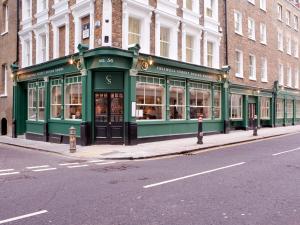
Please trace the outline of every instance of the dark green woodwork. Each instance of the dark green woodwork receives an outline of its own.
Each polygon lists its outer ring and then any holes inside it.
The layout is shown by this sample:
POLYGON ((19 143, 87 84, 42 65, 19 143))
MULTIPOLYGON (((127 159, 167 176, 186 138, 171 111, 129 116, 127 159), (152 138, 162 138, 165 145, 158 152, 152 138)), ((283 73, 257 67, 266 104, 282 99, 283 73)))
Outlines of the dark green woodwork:
POLYGON ((93 82, 95 91, 96 90, 117 91, 123 91, 124 85, 124 77, 122 72, 102 71, 104 72, 95 72, 94 75, 94 80, 93 82))

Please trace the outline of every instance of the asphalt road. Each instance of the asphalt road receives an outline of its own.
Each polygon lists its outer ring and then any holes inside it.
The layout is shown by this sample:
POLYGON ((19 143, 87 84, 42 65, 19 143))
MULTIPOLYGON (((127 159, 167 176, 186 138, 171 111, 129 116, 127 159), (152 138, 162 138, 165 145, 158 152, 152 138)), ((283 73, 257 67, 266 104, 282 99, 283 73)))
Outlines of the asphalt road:
POLYGON ((79 161, 53 154, 0 145, 0 224, 33 225, 53 224, 60 225, 228 225, 300 225, 300 135, 298 134, 240 145, 232 146, 198 154, 151 160, 118 162, 110 161, 79 161))

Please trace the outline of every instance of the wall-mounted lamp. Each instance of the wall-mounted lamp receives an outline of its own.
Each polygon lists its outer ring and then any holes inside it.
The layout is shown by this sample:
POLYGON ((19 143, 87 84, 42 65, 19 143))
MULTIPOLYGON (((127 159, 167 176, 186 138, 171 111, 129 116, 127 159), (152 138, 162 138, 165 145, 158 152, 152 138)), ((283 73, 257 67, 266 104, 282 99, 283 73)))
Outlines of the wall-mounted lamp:
POLYGON ((151 56, 145 58, 141 56, 138 57, 137 67, 144 71, 146 71, 149 67, 149 66, 153 65, 154 61, 151 56))
POLYGON ((79 71, 81 68, 81 63, 79 59, 75 59, 72 55, 71 58, 69 60, 69 64, 72 65, 76 66, 79 71))

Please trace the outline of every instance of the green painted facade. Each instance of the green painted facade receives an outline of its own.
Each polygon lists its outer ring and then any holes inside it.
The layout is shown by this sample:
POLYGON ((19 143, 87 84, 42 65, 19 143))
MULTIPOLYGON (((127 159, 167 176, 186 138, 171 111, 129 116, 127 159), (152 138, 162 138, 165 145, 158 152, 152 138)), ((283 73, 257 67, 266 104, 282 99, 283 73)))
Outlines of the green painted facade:
MULTIPOLYGON (((204 119, 203 126, 205 133, 218 133, 227 132, 227 129, 247 129, 249 125, 249 112, 248 108, 250 103, 256 105, 255 113, 258 117, 258 126, 271 126, 292 125, 300 123, 300 116, 297 101, 300 97, 299 93, 289 90, 281 90, 275 82, 273 90, 262 90, 258 91, 253 88, 230 83, 226 71, 199 66, 158 57, 152 56, 153 64, 147 63, 150 56, 139 53, 139 46, 126 50, 106 47, 90 50, 81 45, 79 49, 79 53, 30 67, 18 70, 14 66, 14 111, 15 131, 16 135, 26 134, 30 138, 37 136, 41 137, 45 142, 57 139, 61 142, 68 137, 70 126, 76 127, 78 139, 82 139, 80 143, 89 144, 94 144, 96 134, 95 109, 95 93, 123 93, 123 114, 124 132, 123 143, 130 144, 130 141, 126 143, 126 138, 133 138, 135 131, 137 140, 142 140, 146 138, 167 137, 179 135, 194 135, 197 131, 197 119, 190 119, 190 88, 206 85, 209 89, 211 106, 209 110, 210 115, 209 119, 204 119), (164 89, 164 108, 162 120, 138 120, 134 107, 137 101, 136 83, 149 78, 154 82, 158 82, 164 89), (44 83, 44 117, 43 121, 28 119, 29 108, 28 89, 32 83, 44 83), (186 115, 184 119, 175 120, 170 118, 170 101, 169 90, 172 85, 178 85, 181 83, 185 89, 185 109, 186 115), (74 110, 66 103, 70 101, 65 93, 67 85, 80 83, 82 90, 80 119, 74 119, 74 110), (242 95, 242 118, 231 119, 231 94, 242 95), (53 86, 57 86, 61 93, 59 104, 62 108, 57 118, 53 118, 52 107, 53 103, 50 97, 53 86), (260 118, 261 109, 260 100, 265 97, 269 98, 269 118, 260 118), (276 105, 277 99, 283 99, 284 105, 284 118, 277 118, 276 105), (220 103, 220 117, 215 118, 217 107, 213 96, 219 90, 221 94, 220 103), (293 103, 293 117, 288 119, 287 107, 289 98, 293 103), (69 59, 73 59, 74 63, 70 64, 69 59), (83 135, 89 141, 84 141, 83 135)), ((39 106, 37 101, 32 107, 36 107, 36 115, 38 115, 39 106)))

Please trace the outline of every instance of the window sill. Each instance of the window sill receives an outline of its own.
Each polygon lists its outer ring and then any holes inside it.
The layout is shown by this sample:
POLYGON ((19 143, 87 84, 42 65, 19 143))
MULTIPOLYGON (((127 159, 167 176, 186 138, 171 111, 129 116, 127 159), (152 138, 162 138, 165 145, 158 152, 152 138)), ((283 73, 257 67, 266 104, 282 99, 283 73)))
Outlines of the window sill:
POLYGON ((249 80, 254 81, 258 80, 257 79, 253 77, 249 77, 249 80))
POLYGON ((267 44, 267 42, 263 41, 260 42, 261 44, 266 46, 267 44))
POLYGON ((231 121, 243 121, 243 118, 230 118, 231 121))
POLYGON ((239 74, 237 73, 236 72, 235 77, 242 79, 244 78, 243 74, 239 74))
POLYGON ((1 36, 3 36, 9 33, 7 32, 9 31, 5 31, 1 33, 1 36))
POLYGON ((269 81, 267 80, 261 80, 261 82, 266 83, 269 81))
POLYGON ((238 31, 235 31, 235 35, 236 34, 243 37, 243 33, 238 31))
POLYGON ((265 9, 260 7, 260 10, 266 13, 267 13, 266 7, 265 9))
POLYGON ((0 98, 7 98, 8 97, 7 94, 2 94, 1 96, 0 94, 0 98))
POLYGON ((248 37, 248 39, 254 41, 255 43, 256 39, 253 37, 248 37))

